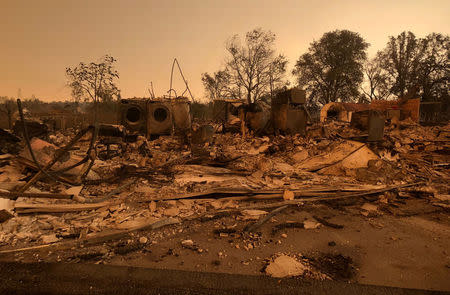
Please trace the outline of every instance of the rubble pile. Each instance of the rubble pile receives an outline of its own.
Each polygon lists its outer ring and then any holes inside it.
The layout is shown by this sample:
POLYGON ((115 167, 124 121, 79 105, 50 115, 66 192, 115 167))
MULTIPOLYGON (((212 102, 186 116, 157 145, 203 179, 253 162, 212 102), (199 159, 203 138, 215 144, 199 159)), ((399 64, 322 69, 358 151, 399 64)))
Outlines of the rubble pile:
MULTIPOLYGON (((26 147, 16 154, 3 153, 0 157, 0 216, 0 253, 19 253, 29 248, 50 247, 70 250, 72 259, 79 245, 96 245, 109 241, 135 239, 137 244, 152 244, 150 237, 137 235, 138 231, 154 229, 173 224, 188 224, 194 220, 213 220, 226 216, 235 216, 234 221, 242 226, 216 228, 220 237, 235 236, 246 249, 258 247, 258 235, 252 236, 264 224, 286 207, 326 201, 354 200, 361 214, 368 217, 378 214, 398 214, 405 199, 419 195, 438 208, 448 211, 449 203, 450 125, 425 127, 406 121, 386 128, 383 142, 365 142, 361 131, 350 127, 348 123, 334 122, 309 127, 306 136, 284 135, 256 137, 230 133, 216 133, 207 143, 192 145, 176 136, 163 136, 151 141, 140 135, 135 142, 123 142, 121 151, 104 160, 86 161, 80 166, 70 167, 86 158, 89 149, 89 136, 85 136, 60 158, 51 169, 34 181, 36 173, 46 166, 76 133, 63 134, 59 132, 49 135, 48 141, 33 137, 30 145, 41 168, 35 166, 29 151, 26 147), (30 180, 35 182, 23 189, 30 180)), ((282 254, 266 267, 266 272, 275 277, 302 275, 315 268, 310 264, 282 254)), ((323 225, 328 227, 339 226, 319 217, 310 217, 285 225, 291 227, 316 229, 323 225)), ((204 250, 192 241, 183 241, 182 246, 197 251, 204 250)), ((101 257, 110 257, 117 254, 117 250, 102 249, 101 257)), ((316 271, 316 276, 325 279, 331 277, 316 271)))

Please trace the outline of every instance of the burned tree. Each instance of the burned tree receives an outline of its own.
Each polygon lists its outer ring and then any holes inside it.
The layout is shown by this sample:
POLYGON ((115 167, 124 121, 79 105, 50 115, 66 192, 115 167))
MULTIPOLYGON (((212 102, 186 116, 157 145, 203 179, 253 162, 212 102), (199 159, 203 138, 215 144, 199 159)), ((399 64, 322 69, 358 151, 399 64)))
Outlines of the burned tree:
POLYGON ((230 79, 230 75, 227 71, 223 70, 219 70, 211 75, 208 73, 202 73, 202 82, 205 88, 206 93, 208 97, 212 100, 218 99, 226 97, 233 97, 233 93, 232 88, 231 90, 229 86, 230 79))
POLYGON ((99 62, 93 62, 86 64, 82 62, 75 68, 66 68, 66 74, 68 78, 68 85, 72 91, 72 95, 78 100, 82 99, 87 100, 91 100, 95 103, 101 101, 107 102, 119 97, 120 96, 120 92, 116 84, 116 80, 120 77, 114 66, 116 59, 106 54, 99 62))
POLYGON ((276 37, 272 32, 257 28, 247 33, 243 45, 238 35, 233 36, 226 44, 226 49, 229 55, 226 61, 225 69, 217 72, 212 76, 204 72, 202 77, 207 93, 212 97, 218 94, 234 98, 246 99, 249 104, 258 100, 262 97, 268 95, 272 96, 275 90, 287 84, 285 76, 287 61, 284 55, 276 55, 274 45, 276 37))
POLYGON ((361 87, 362 93, 361 100, 368 102, 370 102, 373 100, 380 100, 387 99, 391 95, 389 85, 391 83, 391 79, 388 73, 382 66, 382 60, 379 53, 372 59, 367 61, 364 65, 364 73, 366 81, 361 87))

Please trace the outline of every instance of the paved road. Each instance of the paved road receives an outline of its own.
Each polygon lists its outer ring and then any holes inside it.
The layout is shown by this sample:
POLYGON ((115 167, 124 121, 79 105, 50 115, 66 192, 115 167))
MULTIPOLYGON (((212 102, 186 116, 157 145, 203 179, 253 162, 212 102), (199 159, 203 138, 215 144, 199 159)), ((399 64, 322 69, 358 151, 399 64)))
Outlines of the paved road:
POLYGON ((264 276, 233 275, 229 274, 206 273, 118 266, 86 264, 40 263, 27 264, 13 263, 0 263, 0 294, 122 294, 126 295, 135 294, 312 294, 387 294, 391 295, 402 294, 446 294, 440 292, 354 284, 326 281, 315 281, 295 279, 276 279, 264 276))

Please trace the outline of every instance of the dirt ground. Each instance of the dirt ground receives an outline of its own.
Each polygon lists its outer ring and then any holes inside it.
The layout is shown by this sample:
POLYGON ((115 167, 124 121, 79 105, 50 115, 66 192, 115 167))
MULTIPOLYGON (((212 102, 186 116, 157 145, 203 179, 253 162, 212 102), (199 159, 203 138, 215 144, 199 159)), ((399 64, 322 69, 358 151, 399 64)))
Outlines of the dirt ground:
POLYGON ((212 232, 213 228, 233 225, 236 220, 228 219, 203 224, 193 223, 187 230, 180 233, 175 229, 175 234, 147 248, 148 253, 131 253, 127 255, 113 257, 109 263, 121 265, 134 265, 147 267, 247 274, 261 274, 266 263, 265 259, 278 252, 317 258, 324 254, 339 255, 350 258, 353 263, 348 266, 338 260, 335 265, 321 265, 328 274, 337 274, 339 279, 369 284, 399 287, 450 291, 450 257, 449 253, 450 237, 450 217, 444 213, 436 213, 400 218, 389 216, 382 216, 368 219, 349 209, 351 214, 343 216, 341 211, 323 206, 316 206, 308 208, 293 209, 279 216, 271 224, 267 224, 261 229, 262 234, 254 249, 244 250, 245 242, 238 238, 218 236, 212 232), (295 221, 312 214, 320 214, 331 218, 334 223, 344 225, 343 229, 325 228, 307 230, 303 229, 285 229, 276 234, 271 233, 272 224, 289 221, 295 221), (205 254, 182 248, 180 241, 190 238, 201 247, 205 249, 205 254), (345 273, 347 267, 354 268, 354 276, 345 273), (281 233, 285 233, 288 237, 282 238, 281 233))
POLYGON ((272 256, 278 253, 284 253, 306 259, 318 270, 336 280, 397 287, 450 291, 450 258, 448 247, 450 243, 450 219, 448 213, 438 208, 427 205, 419 199, 409 200, 407 206, 396 214, 405 216, 394 216, 390 214, 381 214, 371 217, 361 215, 359 204, 343 206, 337 203, 308 205, 289 208, 274 217, 254 234, 242 234, 242 229, 248 222, 238 221, 234 215, 203 222, 199 220, 172 226, 156 231, 144 231, 115 243, 70 251, 52 251, 29 255, 15 254, 1 259, 26 262, 41 261, 74 263, 81 262, 169 269, 238 274, 264 275, 264 269, 272 256), (319 216, 343 228, 335 228, 322 225, 317 229, 287 228, 274 231, 276 225, 288 222, 300 222, 313 216, 319 216), (185 240, 193 240, 194 247, 184 247, 181 242, 185 240), (149 241, 143 245, 139 240, 145 236, 149 241), (219 229, 228 229, 219 234, 219 229))

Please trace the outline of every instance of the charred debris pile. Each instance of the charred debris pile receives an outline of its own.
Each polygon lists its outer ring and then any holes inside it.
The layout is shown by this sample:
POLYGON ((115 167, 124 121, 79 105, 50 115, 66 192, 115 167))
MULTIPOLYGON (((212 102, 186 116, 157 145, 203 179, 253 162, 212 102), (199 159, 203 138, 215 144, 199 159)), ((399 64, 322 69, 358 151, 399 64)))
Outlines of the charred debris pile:
MULTIPOLYGON (((142 244, 151 242, 139 236, 138 232, 200 220, 219 219, 223 216, 234 216, 247 233, 258 232, 258 227, 289 206, 301 207, 313 203, 359 205, 365 217, 378 212, 397 215, 406 214, 402 207, 409 198, 421 198, 438 210, 449 210, 449 155, 450 125, 422 126, 414 114, 414 102, 400 102, 383 106, 348 106, 336 104, 324 107, 320 122, 311 123, 305 106, 304 93, 294 89, 280 95, 269 105, 259 104, 250 106, 241 101, 227 100, 218 101, 214 111, 217 120, 208 124, 191 123, 188 101, 183 99, 142 101, 126 100, 121 101, 120 125, 96 125, 77 130, 71 129, 48 131, 43 126, 22 120, 19 132, 0 131, 0 255, 7 255, 47 249, 67 250, 126 239, 137 239, 142 244)), ((317 217, 312 225, 334 226, 332 222, 317 217)))

